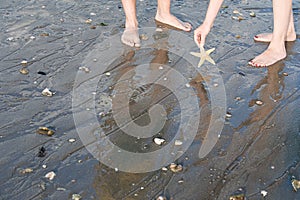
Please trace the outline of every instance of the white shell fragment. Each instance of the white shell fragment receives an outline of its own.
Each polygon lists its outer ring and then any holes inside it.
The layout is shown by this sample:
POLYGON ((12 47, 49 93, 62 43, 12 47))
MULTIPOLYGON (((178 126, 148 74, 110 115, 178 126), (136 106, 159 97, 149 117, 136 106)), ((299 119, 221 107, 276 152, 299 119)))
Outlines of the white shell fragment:
POLYGON ((264 190, 263 191, 262 189, 261 194, 263 197, 267 196, 268 192, 264 190))
POLYGON ((170 170, 175 173, 180 172, 183 170, 183 166, 180 164, 171 163, 170 166, 170 170))
POLYGON ((33 171, 33 169, 29 168, 27 168, 22 170, 19 172, 23 174, 28 173, 32 173, 33 171))
POLYGON ((44 96, 48 96, 49 97, 53 96, 53 92, 52 92, 47 88, 45 88, 42 92, 43 97, 44 96))
POLYGON ((106 76, 110 76, 112 74, 110 72, 106 72, 105 74, 106 76))
POLYGON ((50 180, 53 180, 56 175, 53 171, 49 172, 44 176, 50 180))
POLYGON ((72 194, 72 200, 80 200, 82 198, 80 194, 72 194))
POLYGON ((87 24, 91 24, 92 23, 92 19, 88 19, 84 22, 87 24))
POLYGON ((255 102, 257 105, 262 105, 264 103, 262 101, 258 100, 255 102))
POLYGON ((91 72, 90 71, 89 68, 82 66, 84 67, 79 67, 79 70, 83 71, 87 73, 91 72))
POLYGON ((162 145, 165 141, 165 139, 161 138, 154 138, 154 143, 158 145, 162 145))
POLYGON ((68 140, 71 144, 72 143, 76 141, 74 138, 72 138, 68 140))
POLYGON ((183 144, 183 142, 179 140, 175 140, 175 146, 179 146, 183 144))
POLYGON ((297 192, 298 189, 300 189, 300 181, 295 179, 292 179, 292 185, 295 191, 297 192))

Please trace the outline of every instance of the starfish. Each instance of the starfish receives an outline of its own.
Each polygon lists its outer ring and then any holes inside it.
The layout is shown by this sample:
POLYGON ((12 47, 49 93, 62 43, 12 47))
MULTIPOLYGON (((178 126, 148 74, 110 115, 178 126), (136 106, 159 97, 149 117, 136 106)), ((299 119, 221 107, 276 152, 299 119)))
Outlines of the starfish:
POLYGON ((194 52, 190 52, 191 55, 192 53, 192 55, 200 58, 200 60, 198 66, 199 68, 205 61, 206 60, 214 65, 215 65, 215 63, 213 59, 208 55, 216 49, 214 48, 210 49, 206 51, 205 51, 204 47, 200 46, 200 52, 198 53, 194 52))

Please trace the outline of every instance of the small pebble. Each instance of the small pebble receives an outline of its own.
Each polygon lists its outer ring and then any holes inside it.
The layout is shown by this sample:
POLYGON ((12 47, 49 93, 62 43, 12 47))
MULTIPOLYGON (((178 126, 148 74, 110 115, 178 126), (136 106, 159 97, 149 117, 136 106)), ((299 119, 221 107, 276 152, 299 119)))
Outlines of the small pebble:
POLYGON ((159 198, 158 196, 156 200, 167 200, 167 198, 163 196, 159 196, 159 198))
POLYGON ((53 171, 49 172, 45 175, 45 178, 48 178, 49 180, 53 180, 56 175, 53 171))
POLYGON ((39 157, 45 157, 46 153, 46 149, 43 147, 42 146, 39 150, 39 151, 37 155, 39 157))
POLYGON ((167 171, 169 170, 165 167, 162 167, 162 171, 167 171))
POLYGON ((188 88, 190 87, 190 84, 188 83, 187 82, 185 86, 188 88))
POLYGON ((58 186, 57 191, 66 191, 66 189, 64 188, 59 187, 58 186))
POLYGON ((154 143, 158 145, 163 145, 161 144, 165 143, 165 139, 161 138, 154 138, 154 143))
POLYGON ((110 76, 112 74, 110 72, 106 72, 105 74, 106 76, 110 76))
POLYGON ((237 96, 239 97, 235 97, 236 102, 237 101, 240 101, 241 99, 241 97, 237 96))
POLYGON ((285 76, 288 76, 288 73, 285 72, 281 73, 285 76))
POLYGON ((96 16, 96 13, 91 12, 90 15, 92 16, 96 16))
POLYGON ((45 169, 48 167, 44 164, 43 166, 42 164, 42 168, 45 169))
POLYGON ((7 38, 7 41, 13 41, 14 39, 14 37, 11 37, 7 38))
POLYGON ((147 35, 143 34, 141 34, 140 37, 141 40, 148 40, 149 38, 147 35))
POLYGON ((238 10, 234 10, 233 13, 234 14, 240 14, 238 10))
POLYGON ((53 96, 53 92, 52 92, 47 88, 45 88, 42 92, 43 97, 44 96, 48 96, 49 97, 53 96))
POLYGON ((37 37, 34 36, 30 36, 30 39, 33 40, 37 37))
POLYGON ((159 69, 162 70, 163 68, 163 66, 159 66, 159 69))

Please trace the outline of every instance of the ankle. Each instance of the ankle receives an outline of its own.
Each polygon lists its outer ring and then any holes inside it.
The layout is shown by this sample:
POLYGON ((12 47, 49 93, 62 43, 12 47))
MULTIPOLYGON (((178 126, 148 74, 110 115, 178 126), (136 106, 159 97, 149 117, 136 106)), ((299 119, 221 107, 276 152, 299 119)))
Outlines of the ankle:
POLYGON ((172 14, 168 11, 169 12, 163 11, 158 8, 156 13, 156 17, 154 18, 164 18, 162 19, 170 17, 171 15, 172 14))
POLYGON ((130 29, 137 29, 138 28, 138 24, 137 20, 130 20, 126 19, 125 28, 130 29))

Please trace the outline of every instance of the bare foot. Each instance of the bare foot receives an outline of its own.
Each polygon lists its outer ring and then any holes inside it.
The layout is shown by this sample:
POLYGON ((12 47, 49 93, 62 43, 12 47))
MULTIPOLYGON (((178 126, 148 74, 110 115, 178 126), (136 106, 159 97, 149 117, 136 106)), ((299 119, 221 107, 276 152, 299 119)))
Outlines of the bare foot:
POLYGON ((260 68, 262 67, 266 67, 270 66, 283 59, 286 57, 286 52, 285 47, 281 48, 271 48, 269 47, 268 49, 258 56, 256 57, 248 63, 250 65, 254 67, 260 68))
POLYGON ((125 28, 125 29, 122 35, 121 39, 122 43, 124 43, 126 45, 133 47, 139 47, 141 46, 140 41, 138 30, 137 28, 125 28))
MULTIPOLYGON (((254 35, 254 40, 258 42, 270 42, 272 38, 272 33, 261 33, 263 34, 259 34, 255 36, 254 35)), ((287 34, 286 39, 285 37, 285 41, 295 41, 296 39, 296 35, 295 31, 292 32, 287 34)))
POLYGON ((170 14, 164 15, 164 16, 157 13, 155 19, 155 20, 164 24, 166 24, 175 28, 185 31, 191 31, 192 27, 190 23, 184 22, 183 22, 174 16, 175 15, 170 14))

